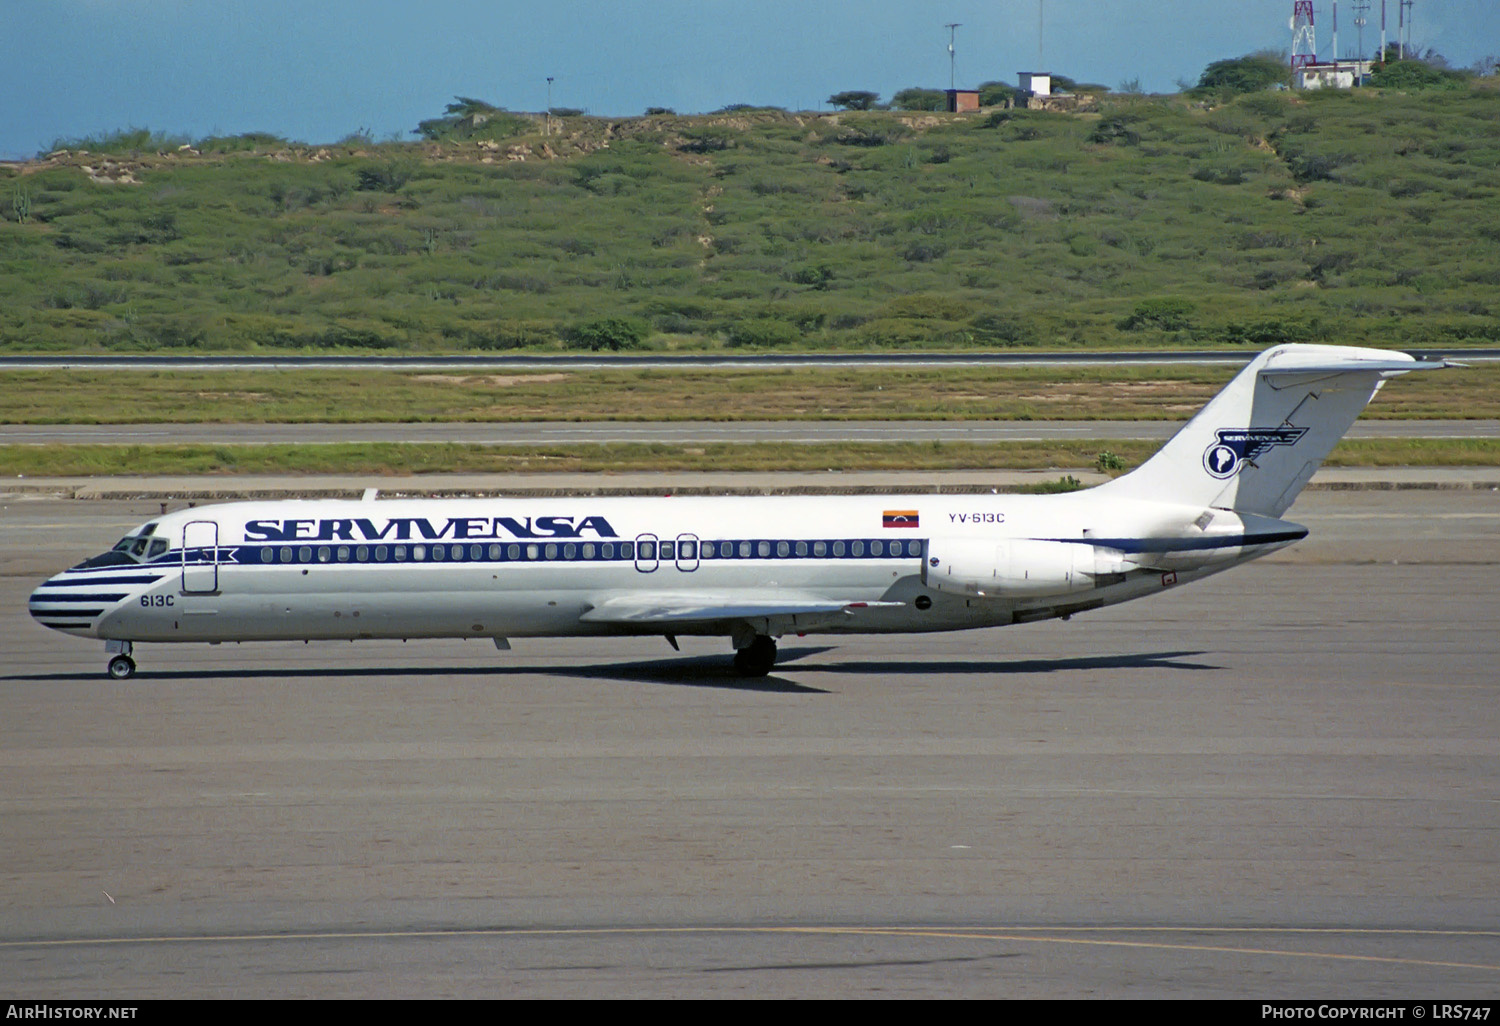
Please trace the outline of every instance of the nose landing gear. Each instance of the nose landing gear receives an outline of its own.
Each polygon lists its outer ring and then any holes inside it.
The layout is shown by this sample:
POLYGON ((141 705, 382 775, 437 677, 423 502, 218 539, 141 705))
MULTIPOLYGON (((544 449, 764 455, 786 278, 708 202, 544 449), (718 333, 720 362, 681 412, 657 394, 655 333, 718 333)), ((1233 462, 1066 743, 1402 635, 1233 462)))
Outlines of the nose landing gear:
POLYGON ((129 642, 112 642, 107 643, 106 652, 116 653, 109 660, 107 666, 107 675, 114 680, 124 680, 133 676, 136 670, 136 664, 132 657, 133 645, 129 642))

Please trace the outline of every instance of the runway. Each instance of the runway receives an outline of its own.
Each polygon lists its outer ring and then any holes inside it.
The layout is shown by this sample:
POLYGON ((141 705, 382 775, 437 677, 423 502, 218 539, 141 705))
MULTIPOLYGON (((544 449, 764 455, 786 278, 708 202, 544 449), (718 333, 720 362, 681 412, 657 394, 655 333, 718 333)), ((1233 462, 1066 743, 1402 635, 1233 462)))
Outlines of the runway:
POLYGON ((28 998, 67 997, 1115 997, 1487 999, 1500 987, 1500 586, 1500 492, 1309 492, 1287 516, 1312 528, 1311 538, 1270 559, 1156 598, 1052 623, 953 635, 783 640, 784 662, 763 682, 729 676, 726 642, 685 638, 680 656, 660 641, 518 641, 508 654, 480 642, 140 647, 141 675, 123 685, 104 679, 102 646, 43 631, 25 613, 25 596, 42 575, 103 547, 159 509, 151 502, 8 499, 0 513, 0 773, 0 987, 28 998))
MULTIPOLYGON (((453 443, 487 445, 550 445, 632 443, 693 444, 721 442, 797 444, 924 441, 982 443, 1088 439, 1161 441, 1173 436, 1183 421, 850 421, 686 422, 554 422, 306 424, 204 424, 0 425, 0 444, 213 444, 453 443)), ((1350 438, 1500 438, 1500 421, 1388 420, 1357 420, 1347 434, 1350 438)))

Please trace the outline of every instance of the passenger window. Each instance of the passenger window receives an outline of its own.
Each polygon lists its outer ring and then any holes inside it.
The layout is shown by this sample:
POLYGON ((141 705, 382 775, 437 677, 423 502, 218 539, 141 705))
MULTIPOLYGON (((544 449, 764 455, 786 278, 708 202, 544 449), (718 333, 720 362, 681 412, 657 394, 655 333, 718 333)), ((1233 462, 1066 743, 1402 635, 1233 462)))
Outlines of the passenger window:
POLYGON ((827 552, 827 547, 826 542, 820 540, 813 543, 813 555, 820 558, 825 556, 827 552))
POLYGON ((639 558, 645 560, 650 560, 656 558, 656 547, 654 542, 647 541, 639 542, 639 558))
POLYGON ((776 552, 778 557, 784 558, 790 554, 790 547, 788 542, 784 541, 778 541, 776 547, 776 552))
POLYGON ((405 546, 396 546, 394 549, 394 559, 399 562, 405 562, 407 555, 407 550, 405 546))
POLYGON ((282 547, 279 552, 279 561, 283 563, 288 563, 292 561, 293 557, 293 550, 289 547, 282 547))
POLYGON ((569 543, 563 546, 563 558, 566 560, 573 560, 576 556, 577 548, 575 544, 569 543))
POLYGON ((337 559, 341 562, 347 562, 350 555, 350 549, 346 546, 340 546, 337 550, 337 559))
POLYGON ((582 558, 586 560, 592 560, 595 555, 595 545, 592 543, 585 543, 582 547, 582 558))
POLYGON ((545 559, 550 560, 556 560, 558 546, 554 544, 549 544, 544 547, 545 559))
POLYGON ((762 558, 766 558, 770 556, 771 550, 771 546, 769 541, 760 541, 757 545, 757 555, 762 558))
POLYGON ((260 560, 265 563, 271 562, 274 558, 275 553, 271 548, 263 547, 260 551, 260 560))
POLYGON ((412 552, 414 561, 424 561, 426 556, 426 548, 422 545, 416 545, 412 547, 412 552))
POLYGON ((864 555, 864 545, 863 541, 856 540, 851 543, 851 555, 855 557, 860 557, 864 555))
POLYGON ((691 541, 682 541, 679 547, 681 558, 688 560, 693 559, 697 557, 697 546, 695 542, 691 541))
POLYGON ((320 546, 317 551, 318 559, 321 562, 326 562, 330 561, 331 555, 331 551, 329 547, 325 546, 320 546))
POLYGON ((432 558, 436 561, 443 560, 446 554, 442 544, 432 546, 432 558))
POLYGON ((673 560, 676 558, 675 553, 675 543, 672 541, 661 541, 660 546, 661 560, 673 560))
POLYGON ((833 542, 832 550, 834 557, 842 557, 845 553, 845 544, 842 540, 833 542))
POLYGON ((614 543, 603 543, 601 547, 601 552, 604 559, 610 560, 614 558, 614 543))
POLYGON ((369 550, 367 546, 359 546, 355 551, 355 559, 359 562, 364 562, 368 561, 369 550))
POLYGON ((627 541, 620 543, 620 555, 622 559, 631 560, 635 559, 635 547, 633 542, 627 541))
POLYGON ((304 546, 299 549, 299 560, 303 562, 310 562, 312 559, 312 551, 311 547, 304 546))
POLYGON ((799 541, 795 543, 795 553, 797 557, 806 557, 808 554, 808 544, 804 541, 799 541))
POLYGON ((387 554, 387 548, 384 546, 377 546, 374 553, 376 562, 381 562, 385 561, 387 554))

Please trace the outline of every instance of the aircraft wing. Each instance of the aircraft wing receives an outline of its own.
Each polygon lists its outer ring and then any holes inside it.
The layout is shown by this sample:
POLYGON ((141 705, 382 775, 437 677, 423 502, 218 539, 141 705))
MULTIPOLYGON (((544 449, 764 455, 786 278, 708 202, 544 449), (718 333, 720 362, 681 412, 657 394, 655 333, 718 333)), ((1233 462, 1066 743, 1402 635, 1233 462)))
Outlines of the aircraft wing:
POLYGON ((868 601, 851 602, 834 599, 783 593, 753 594, 638 593, 617 595, 602 599, 579 617, 582 622, 666 626, 754 619, 805 616, 829 617, 866 608, 902 606, 900 602, 868 601))

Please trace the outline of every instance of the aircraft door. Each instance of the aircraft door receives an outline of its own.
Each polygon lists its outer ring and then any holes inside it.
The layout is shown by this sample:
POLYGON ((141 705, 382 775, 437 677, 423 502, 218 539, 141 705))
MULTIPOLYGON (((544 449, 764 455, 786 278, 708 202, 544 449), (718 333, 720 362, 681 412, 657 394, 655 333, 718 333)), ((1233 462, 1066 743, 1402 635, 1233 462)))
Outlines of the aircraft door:
POLYGON ((687 572, 695 571, 699 565, 699 539, 694 534, 681 534, 677 536, 675 557, 677 570, 687 572))
POLYGON ((183 594, 213 594, 219 590, 218 574, 219 570, 218 525, 215 521, 192 521, 183 526, 181 588, 183 594))
POLYGON ((635 567, 639 572, 648 573, 653 572, 658 569, 659 563, 658 540, 656 535, 649 533, 644 533, 637 536, 635 548, 635 567))

